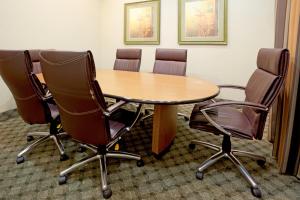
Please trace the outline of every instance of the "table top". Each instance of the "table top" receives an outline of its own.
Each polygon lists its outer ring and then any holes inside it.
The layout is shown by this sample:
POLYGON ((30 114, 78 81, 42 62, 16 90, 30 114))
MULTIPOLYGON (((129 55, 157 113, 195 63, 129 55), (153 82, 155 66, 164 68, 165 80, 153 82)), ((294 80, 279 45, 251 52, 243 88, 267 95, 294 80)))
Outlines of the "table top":
MULTIPOLYGON (((116 98, 140 103, 153 104, 183 104, 199 102, 215 97, 219 94, 219 87, 208 81, 186 76, 179 76, 158 74, 143 72, 133 72, 113 70, 97 69, 96 72, 96 78, 104 95, 108 97, 116 98)), ((37 74, 38 78, 44 82, 42 74, 37 74)))

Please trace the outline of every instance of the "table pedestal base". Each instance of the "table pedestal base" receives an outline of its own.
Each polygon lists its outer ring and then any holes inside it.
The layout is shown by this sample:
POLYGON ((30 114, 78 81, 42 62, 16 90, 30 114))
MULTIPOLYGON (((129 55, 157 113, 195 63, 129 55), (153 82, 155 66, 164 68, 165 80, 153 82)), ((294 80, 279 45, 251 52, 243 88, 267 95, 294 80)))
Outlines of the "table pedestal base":
POLYGON ((175 105, 155 105, 154 108, 153 123, 152 144, 152 152, 156 155, 160 157, 161 154, 168 150, 168 149, 171 145, 176 135, 177 125, 177 106, 175 105))

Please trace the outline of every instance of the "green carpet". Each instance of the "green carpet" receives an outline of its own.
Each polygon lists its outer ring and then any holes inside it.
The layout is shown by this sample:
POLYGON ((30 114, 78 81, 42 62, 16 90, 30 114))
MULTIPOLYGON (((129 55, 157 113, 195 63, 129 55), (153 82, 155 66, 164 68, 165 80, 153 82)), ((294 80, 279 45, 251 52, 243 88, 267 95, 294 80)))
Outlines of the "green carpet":
MULTIPOLYGON (((187 122, 178 116, 177 136, 169 152, 160 160, 156 160, 151 154, 151 139, 152 123, 150 117, 145 123, 144 127, 138 123, 132 131, 125 136, 125 151, 141 154, 145 162, 145 167, 138 168, 135 161, 109 159, 108 165, 108 181, 113 193, 111 199, 172 199, 219 200, 228 199, 239 200, 256 199, 251 194, 249 186, 230 161, 222 160, 207 170, 202 181, 196 180, 195 175, 197 167, 214 152, 202 147, 197 147, 195 151, 190 151, 187 146, 192 139, 199 139, 219 145, 221 138, 211 134, 190 129, 187 122)), ((0 199, 101 199, 99 163, 95 162, 76 171, 69 176, 67 184, 58 186, 58 173, 90 153, 91 152, 80 153, 76 152, 78 145, 67 138, 62 141, 70 160, 59 162, 59 153, 54 144, 51 140, 39 146, 27 156, 24 163, 17 165, 15 161, 19 151, 27 145, 26 133, 33 131, 48 131, 48 125, 29 125, 23 122, 15 110, 0 114, 0 199)), ((234 139, 232 147, 262 154, 267 157, 267 162, 264 168, 259 167, 255 161, 241 157, 241 161, 255 179, 262 189, 263 199, 286 200, 284 199, 300 200, 300 181, 293 176, 279 175, 275 160, 271 157, 272 146, 267 140, 257 141, 245 141, 234 139)), ((189 113, 192 106, 183 106, 180 111, 189 113)))

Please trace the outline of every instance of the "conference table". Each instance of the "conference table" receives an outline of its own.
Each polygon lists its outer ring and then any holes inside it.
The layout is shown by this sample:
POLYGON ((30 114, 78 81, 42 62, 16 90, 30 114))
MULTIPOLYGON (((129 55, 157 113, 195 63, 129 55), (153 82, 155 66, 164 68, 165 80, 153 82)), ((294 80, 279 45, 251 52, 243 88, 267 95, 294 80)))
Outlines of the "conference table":
MULTIPOLYGON (((98 69, 96 71, 96 78, 99 83, 104 96, 123 100, 133 102, 145 104, 154 104, 154 106, 152 140, 152 152, 157 156, 163 154, 171 145, 176 135, 177 125, 177 105, 193 103, 204 101, 213 98, 219 94, 219 88, 211 82, 187 76, 179 76, 159 74, 143 72, 134 72, 114 70, 98 69)), ((44 82, 42 74, 37 74, 40 81, 44 82)))

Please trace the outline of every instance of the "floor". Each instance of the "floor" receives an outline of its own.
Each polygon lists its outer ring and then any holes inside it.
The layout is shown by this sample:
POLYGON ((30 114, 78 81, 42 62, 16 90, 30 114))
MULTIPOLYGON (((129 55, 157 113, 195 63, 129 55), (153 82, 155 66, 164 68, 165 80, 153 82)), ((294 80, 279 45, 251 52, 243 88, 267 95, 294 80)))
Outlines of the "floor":
MULTIPOLYGON (((144 127, 137 124, 133 130, 124 137, 125 143, 124 149, 129 152, 134 152, 142 155, 145 162, 145 167, 138 168, 135 161, 109 159, 108 174, 109 184, 113 192, 111 199, 176 199, 215 200, 226 199, 241 200, 256 199, 251 194, 249 186, 232 164, 226 160, 218 162, 207 171, 202 181, 195 179, 195 173, 198 165, 214 153, 202 147, 197 147, 194 151, 190 151, 187 146, 192 139, 199 139, 216 144, 220 144, 220 138, 212 134, 190 129, 187 122, 178 116, 178 129, 176 138, 169 152, 160 160, 156 160, 151 154, 151 138, 152 124, 151 119, 146 120, 144 127)), ((92 163, 73 173, 69 177, 67 184, 58 186, 58 173, 73 163, 90 154, 90 152, 77 153, 78 144, 67 139, 63 140, 66 151, 70 159, 64 162, 59 161, 59 154, 51 140, 41 145, 28 155, 24 163, 17 165, 15 161, 17 153, 27 145, 26 133, 33 131, 47 131, 48 125, 29 125, 23 122, 15 110, 0 114, 0 199, 101 199, 99 168, 98 162, 92 163)), ((241 161, 253 176, 262 189, 263 199, 286 200, 284 199, 300 200, 300 180, 291 176, 280 175, 276 166, 276 161, 271 157, 272 145, 267 140, 257 141, 242 141, 234 138, 232 147, 262 154, 267 157, 267 165, 263 168, 259 167, 256 162, 243 157, 241 161)), ((180 106, 181 111, 189 113, 192 106, 180 106)))

